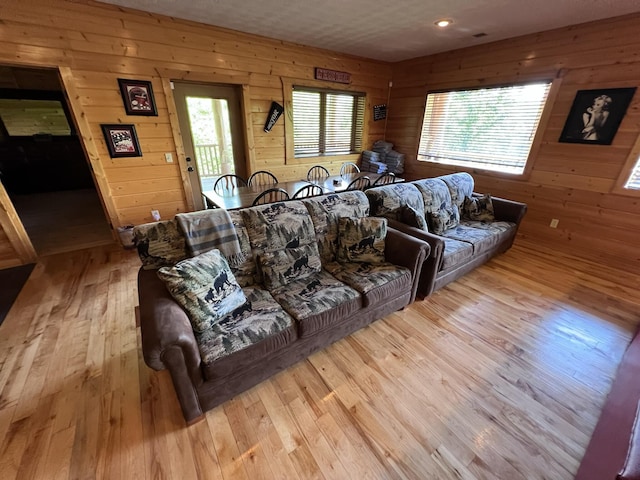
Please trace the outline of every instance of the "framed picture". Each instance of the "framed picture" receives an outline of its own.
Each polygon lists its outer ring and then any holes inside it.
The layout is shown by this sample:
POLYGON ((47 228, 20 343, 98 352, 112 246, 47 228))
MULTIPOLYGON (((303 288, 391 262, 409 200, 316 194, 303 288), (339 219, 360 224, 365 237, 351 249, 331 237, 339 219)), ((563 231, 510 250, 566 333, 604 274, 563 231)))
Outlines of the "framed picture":
POLYGON ((126 112, 129 115, 135 115, 156 116, 158 115, 153 94, 151 82, 139 80, 118 79, 118 81, 126 112))
POLYGON ((559 142, 593 144, 607 145, 611 144, 621 122, 636 90, 636 87, 626 88, 581 90, 577 93, 560 137, 559 142))
POLYGON ((134 125, 114 124, 103 124, 101 126, 111 158, 124 157, 131 157, 142 156, 138 141, 134 125))

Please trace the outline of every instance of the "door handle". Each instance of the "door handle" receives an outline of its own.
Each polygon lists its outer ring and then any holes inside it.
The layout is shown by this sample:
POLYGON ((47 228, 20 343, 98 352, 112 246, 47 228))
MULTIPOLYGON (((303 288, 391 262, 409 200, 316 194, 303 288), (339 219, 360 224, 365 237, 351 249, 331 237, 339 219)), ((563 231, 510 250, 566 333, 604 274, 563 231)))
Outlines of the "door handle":
POLYGON ((193 167, 189 166, 188 166, 187 170, 188 172, 192 172, 194 171, 193 167))

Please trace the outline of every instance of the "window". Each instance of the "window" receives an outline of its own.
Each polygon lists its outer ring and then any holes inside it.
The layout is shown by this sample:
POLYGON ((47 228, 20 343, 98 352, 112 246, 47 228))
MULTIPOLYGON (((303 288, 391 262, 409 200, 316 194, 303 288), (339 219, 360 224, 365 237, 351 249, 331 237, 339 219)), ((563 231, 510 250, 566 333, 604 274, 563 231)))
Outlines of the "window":
POLYGON ((306 87, 294 86, 292 94, 293 110, 293 132, 294 156, 298 157, 357 153, 361 150, 364 120, 365 102, 365 95, 361 93, 335 91, 306 87))
POLYGON ((57 100, 13 99, 0 99, 0 117, 7 131, 10 136, 27 136, 43 134, 66 136, 71 135, 71 128, 67 120, 64 108, 61 102, 57 100))
POLYGON ((431 93, 427 95, 425 113, 418 153, 419 160, 490 170, 514 174, 523 173, 550 88, 551 82, 533 84, 431 93))
POLYGON ((632 172, 624 186, 627 189, 640 190, 640 156, 637 160, 632 172))

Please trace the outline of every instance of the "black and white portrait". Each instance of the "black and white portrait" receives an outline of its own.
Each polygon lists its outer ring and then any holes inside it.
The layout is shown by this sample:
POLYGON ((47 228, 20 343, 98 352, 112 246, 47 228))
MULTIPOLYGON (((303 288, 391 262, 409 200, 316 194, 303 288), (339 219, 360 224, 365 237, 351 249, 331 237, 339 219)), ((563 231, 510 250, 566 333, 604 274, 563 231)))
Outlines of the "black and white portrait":
POLYGON ((610 145, 624 116, 636 89, 637 88, 629 88, 583 90, 578 91, 561 135, 559 141, 571 143, 589 143, 605 145, 610 145))

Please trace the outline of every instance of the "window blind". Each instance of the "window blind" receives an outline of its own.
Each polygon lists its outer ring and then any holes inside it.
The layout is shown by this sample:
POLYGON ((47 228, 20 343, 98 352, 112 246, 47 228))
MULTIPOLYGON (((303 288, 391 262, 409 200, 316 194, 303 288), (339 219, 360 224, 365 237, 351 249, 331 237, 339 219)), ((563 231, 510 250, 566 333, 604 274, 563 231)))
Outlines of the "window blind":
POLYGON ((335 155, 353 153, 361 150, 364 119, 364 93, 338 92, 295 87, 292 93, 293 106, 294 148, 294 156, 335 155))
POLYGON ((544 83, 431 93, 427 95, 425 112, 417 159, 513 173, 523 172, 551 85, 550 81, 544 83))
POLYGON ((640 190, 640 157, 639 157, 633 170, 628 180, 625 185, 625 188, 630 189, 635 189, 640 190))

